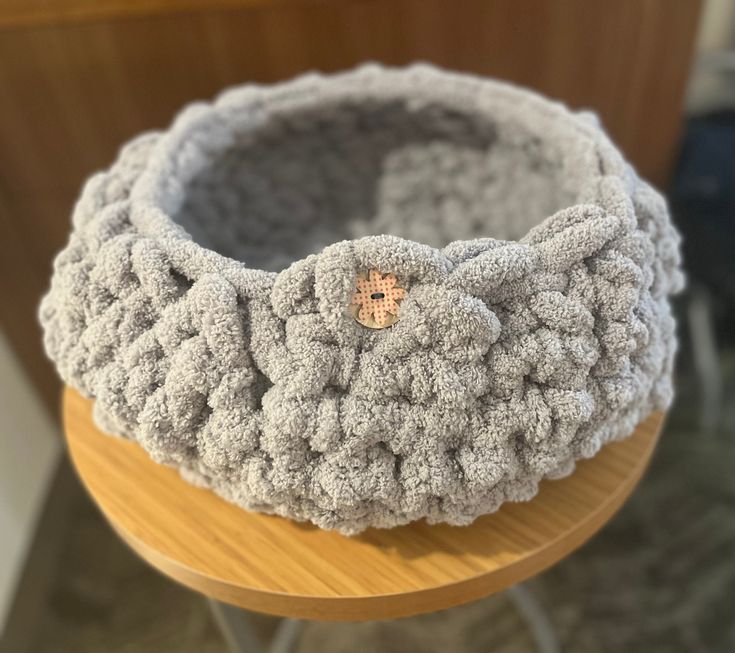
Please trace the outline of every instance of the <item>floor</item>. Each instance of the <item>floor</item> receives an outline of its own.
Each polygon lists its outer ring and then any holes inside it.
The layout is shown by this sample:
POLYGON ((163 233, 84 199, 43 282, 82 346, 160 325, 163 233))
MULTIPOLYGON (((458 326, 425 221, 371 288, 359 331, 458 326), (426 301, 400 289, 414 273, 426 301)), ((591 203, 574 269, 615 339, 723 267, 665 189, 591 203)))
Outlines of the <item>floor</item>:
MULTIPOLYGON (((735 569, 735 406, 726 406, 716 432, 702 433, 698 423, 698 385, 687 372, 685 359, 678 399, 651 469, 632 499, 609 525, 584 548, 527 584, 549 613, 564 651, 568 653, 735 652, 735 621, 733 617, 735 569)), ((55 585, 38 631, 34 653, 224 653, 225 647, 203 598, 163 578, 143 563, 118 540, 83 494, 79 492, 55 585)), ((299 644, 298 653, 500 652, 517 653, 534 650, 531 638, 507 597, 499 595, 469 605, 426 616, 395 621, 340 625, 308 623, 299 644)), ((721 357, 728 385, 724 396, 735 397, 735 353, 721 357)), ((277 619, 254 615, 254 623, 264 640, 273 632, 277 619)))

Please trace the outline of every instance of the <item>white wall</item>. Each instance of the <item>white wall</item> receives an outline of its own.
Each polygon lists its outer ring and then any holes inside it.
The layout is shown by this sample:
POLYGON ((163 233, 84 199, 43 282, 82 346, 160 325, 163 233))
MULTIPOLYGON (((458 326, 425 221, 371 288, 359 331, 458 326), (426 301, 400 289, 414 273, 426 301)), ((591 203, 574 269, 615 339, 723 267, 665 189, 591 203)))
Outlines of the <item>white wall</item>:
POLYGON ((49 482, 55 470, 61 447, 61 439, 54 433, 56 429, 47 411, 35 393, 2 333, 0 331, 0 634, 4 631, 7 615, 45 497, 49 482))
POLYGON ((724 108, 735 108, 735 2, 731 0, 707 0, 704 4, 699 30, 694 66, 687 99, 687 108, 689 113, 696 114, 724 108))

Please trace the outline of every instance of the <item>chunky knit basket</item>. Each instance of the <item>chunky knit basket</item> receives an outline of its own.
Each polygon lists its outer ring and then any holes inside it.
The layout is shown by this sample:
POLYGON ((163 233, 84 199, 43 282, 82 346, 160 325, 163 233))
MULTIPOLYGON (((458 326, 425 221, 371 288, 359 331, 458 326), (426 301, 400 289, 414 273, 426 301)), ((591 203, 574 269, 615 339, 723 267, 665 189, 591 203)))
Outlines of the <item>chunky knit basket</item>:
POLYGON ((419 66, 398 70, 369 66, 337 76, 308 75, 271 88, 251 85, 228 90, 213 103, 187 106, 167 132, 144 134, 124 147, 116 164, 89 180, 75 209, 70 242, 56 260, 51 289, 40 307, 46 348, 65 381, 95 400, 95 418, 103 430, 136 440, 155 459, 247 509, 275 513, 352 535, 369 526, 391 527, 417 519, 463 525, 507 502, 531 499, 541 479, 570 474, 577 459, 593 456, 605 443, 627 436, 649 412, 669 406, 675 338, 668 296, 682 287, 677 238, 662 198, 635 174, 589 114, 577 114, 537 95, 506 84, 419 66), (380 318, 354 311, 359 283, 366 283, 370 297, 369 277, 395 294, 380 318))

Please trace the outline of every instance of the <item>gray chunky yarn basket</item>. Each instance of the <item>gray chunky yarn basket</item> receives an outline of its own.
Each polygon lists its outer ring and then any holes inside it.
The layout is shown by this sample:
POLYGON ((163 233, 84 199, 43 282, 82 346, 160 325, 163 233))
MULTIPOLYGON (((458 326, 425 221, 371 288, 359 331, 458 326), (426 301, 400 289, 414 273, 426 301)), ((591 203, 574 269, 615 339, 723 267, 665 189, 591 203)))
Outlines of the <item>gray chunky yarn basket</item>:
POLYGON ((273 87, 246 86, 225 91, 214 103, 187 106, 167 132, 145 134, 124 147, 115 165, 89 179, 75 210, 70 242, 56 259, 52 285, 40 309, 47 351, 66 382, 95 400, 95 419, 104 430, 136 440, 156 461, 178 467, 185 477, 248 509, 276 513, 352 535, 369 526, 391 527, 418 519, 464 525, 510 501, 531 499, 541 478, 570 474, 576 459, 593 456, 605 443, 627 436, 649 412, 669 406, 675 337, 668 296, 682 287, 677 238, 662 198, 636 175, 589 114, 576 114, 535 94, 505 84, 418 66, 400 70, 368 66, 337 76, 310 75, 273 87), (398 322, 386 329, 366 329, 348 311, 358 275, 371 268, 394 275, 405 292, 398 322))

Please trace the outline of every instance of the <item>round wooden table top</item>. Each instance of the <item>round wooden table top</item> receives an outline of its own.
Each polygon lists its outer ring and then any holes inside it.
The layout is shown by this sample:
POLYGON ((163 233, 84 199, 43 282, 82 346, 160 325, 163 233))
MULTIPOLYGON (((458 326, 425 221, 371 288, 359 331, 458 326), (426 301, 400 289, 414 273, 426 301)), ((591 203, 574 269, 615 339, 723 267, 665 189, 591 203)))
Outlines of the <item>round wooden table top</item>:
POLYGON ((580 462, 575 472, 563 480, 542 482, 538 495, 528 503, 504 504, 498 512, 479 518, 470 527, 430 526, 423 522, 388 530, 370 529, 352 539, 283 518, 246 512, 206 490, 186 484, 175 470, 154 463, 136 443, 102 434, 92 423, 91 402, 67 388, 63 404, 65 430, 70 454, 81 480, 119 536, 152 566, 175 580, 210 597, 255 611, 296 618, 347 621, 387 619, 440 610, 480 598, 529 578, 568 555, 602 527, 630 495, 649 462, 664 420, 663 413, 653 413, 625 440, 607 445, 595 458, 580 462))

